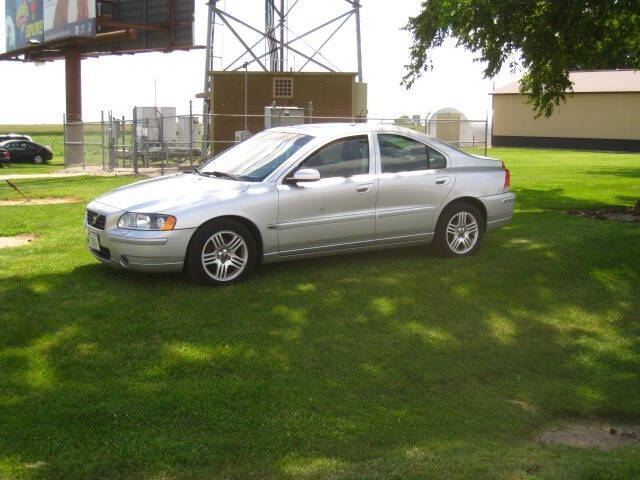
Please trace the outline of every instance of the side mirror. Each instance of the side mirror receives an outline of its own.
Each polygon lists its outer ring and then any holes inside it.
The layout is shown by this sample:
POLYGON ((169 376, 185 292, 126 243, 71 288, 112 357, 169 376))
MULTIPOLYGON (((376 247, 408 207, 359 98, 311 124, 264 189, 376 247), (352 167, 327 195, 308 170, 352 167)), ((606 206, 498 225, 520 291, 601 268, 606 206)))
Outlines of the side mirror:
POLYGON ((310 168, 303 168, 298 170, 289 178, 291 182, 311 182, 320 180, 320 174, 318 170, 310 168))

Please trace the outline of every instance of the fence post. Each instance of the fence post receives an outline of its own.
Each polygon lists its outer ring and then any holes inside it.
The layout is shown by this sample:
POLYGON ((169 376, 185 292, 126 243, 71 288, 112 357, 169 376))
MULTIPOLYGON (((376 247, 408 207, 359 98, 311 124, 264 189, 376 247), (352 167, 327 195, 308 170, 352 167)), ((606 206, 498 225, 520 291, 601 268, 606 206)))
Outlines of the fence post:
POLYGON ((201 157, 200 162, 203 164, 207 156, 207 152, 206 149, 208 145, 205 139, 207 139, 210 141, 214 139, 210 134, 211 130, 211 126, 214 119, 211 114, 208 113, 203 115, 203 127, 204 129, 202 137, 200 157, 201 157))
POLYGON ((67 155, 67 147, 66 126, 66 115, 64 112, 62 116, 63 122, 63 148, 64 164, 65 168, 68 168, 67 155))
POLYGON ((137 107, 134 107, 133 113, 132 128, 133 157, 132 163, 134 174, 138 175, 137 154, 137 145, 138 147, 137 140, 137 107))
POLYGON ((101 110, 101 149, 102 163, 103 171, 105 171, 105 159, 104 140, 105 140, 104 135, 104 112, 105 111, 101 110))
POLYGON ((82 168, 84 171, 86 167, 85 162, 85 156, 86 158, 85 152, 84 133, 84 124, 80 118, 80 127, 82 134, 82 141, 81 145, 82 153, 82 168))
POLYGON ((189 159, 190 165, 192 168, 193 164, 193 121, 192 104, 192 100, 190 100, 189 103, 189 159))
POLYGON ((149 161, 149 116, 145 117, 145 124, 147 133, 146 138, 146 140, 144 140, 144 158, 143 162, 145 167, 148 167, 150 162, 149 161))
POLYGON ((158 113, 160 120, 160 142, 162 158, 161 163, 161 173, 162 177, 164 175, 164 171, 166 156, 164 137, 164 121, 162 113, 158 111, 157 113, 158 113))
POLYGON ((121 117, 120 126, 120 135, 122 142, 122 167, 126 169, 126 142, 125 121, 125 117, 123 116, 121 117))
POLYGON ((114 134, 113 127, 113 117, 111 112, 109 112, 109 138, 108 142, 109 154, 109 170, 112 171, 117 164, 117 159, 115 158, 114 145, 113 132, 114 134))
POLYGON ((308 102, 309 114, 309 122, 310 124, 313 123, 313 102, 311 101, 308 102))
POLYGON ((488 112, 486 112, 485 123, 485 136, 484 155, 486 158, 488 151, 487 152, 488 141, 488 112))

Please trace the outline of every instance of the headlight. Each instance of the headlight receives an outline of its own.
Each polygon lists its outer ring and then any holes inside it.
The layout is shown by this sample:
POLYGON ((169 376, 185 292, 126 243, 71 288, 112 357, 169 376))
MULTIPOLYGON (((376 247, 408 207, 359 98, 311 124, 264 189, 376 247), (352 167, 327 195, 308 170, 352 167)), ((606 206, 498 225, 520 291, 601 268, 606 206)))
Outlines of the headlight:
POLYGON ((133 213, 125 213, 120 218, 118 222, 118 227, 127 229, 144 230, 173 230, 176 223, 176 218, 170 215, 147 214, 133 213))

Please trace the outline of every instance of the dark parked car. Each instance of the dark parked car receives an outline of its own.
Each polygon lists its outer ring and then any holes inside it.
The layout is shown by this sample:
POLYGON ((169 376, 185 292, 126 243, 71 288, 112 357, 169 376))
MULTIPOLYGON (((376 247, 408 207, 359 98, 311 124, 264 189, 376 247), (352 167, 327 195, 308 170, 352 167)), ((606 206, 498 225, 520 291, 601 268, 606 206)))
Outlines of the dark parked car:
POLYGON ((9 151, 10 157, 12 163, 21 162, 32 162, 37 164, 41 164, 52 159, 53 155, 51 150, 49 147, 40 145, 26 140, 8 140, 0 143, 0 147, 1 147, 9 151))
POLYGON ((4 148, 0 147, 0 167, 8 165, 10 162, 10 155, 9 151, 4 148))

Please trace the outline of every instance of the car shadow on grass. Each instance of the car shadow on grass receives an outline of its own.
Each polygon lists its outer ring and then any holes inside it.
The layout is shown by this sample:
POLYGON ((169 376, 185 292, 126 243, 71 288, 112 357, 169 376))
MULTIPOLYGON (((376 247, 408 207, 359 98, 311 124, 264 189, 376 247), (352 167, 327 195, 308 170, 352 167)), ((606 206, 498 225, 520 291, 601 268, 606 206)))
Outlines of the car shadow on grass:
POLYGON ((437 258, 419 247, 264 265, 247 282, 218 290, 194 285, 183 275, 153 276, 119 272, 93 262, 66 273, 16 276, 0 290, 2 333, 0 337, 0 467, 21 477, 75 478, 190 477, 271 478, 424 476, 488 477, 527 470, 533 464, 585 475, 611 463, 613 473, 626 472, 634 457, 630 450, 609 457, 576 451, 564 452, 576 462, 559 461, 550 449, 530 445, 531 433, 549 421, 564 417, 634 419, 640 411, 638 388, 638 258, 620 250, 640 241, 639 230, 625 225, 590 222, 555 212, 521 212, 512 225, 487 236, 478 256, 453 261, 437 258))

